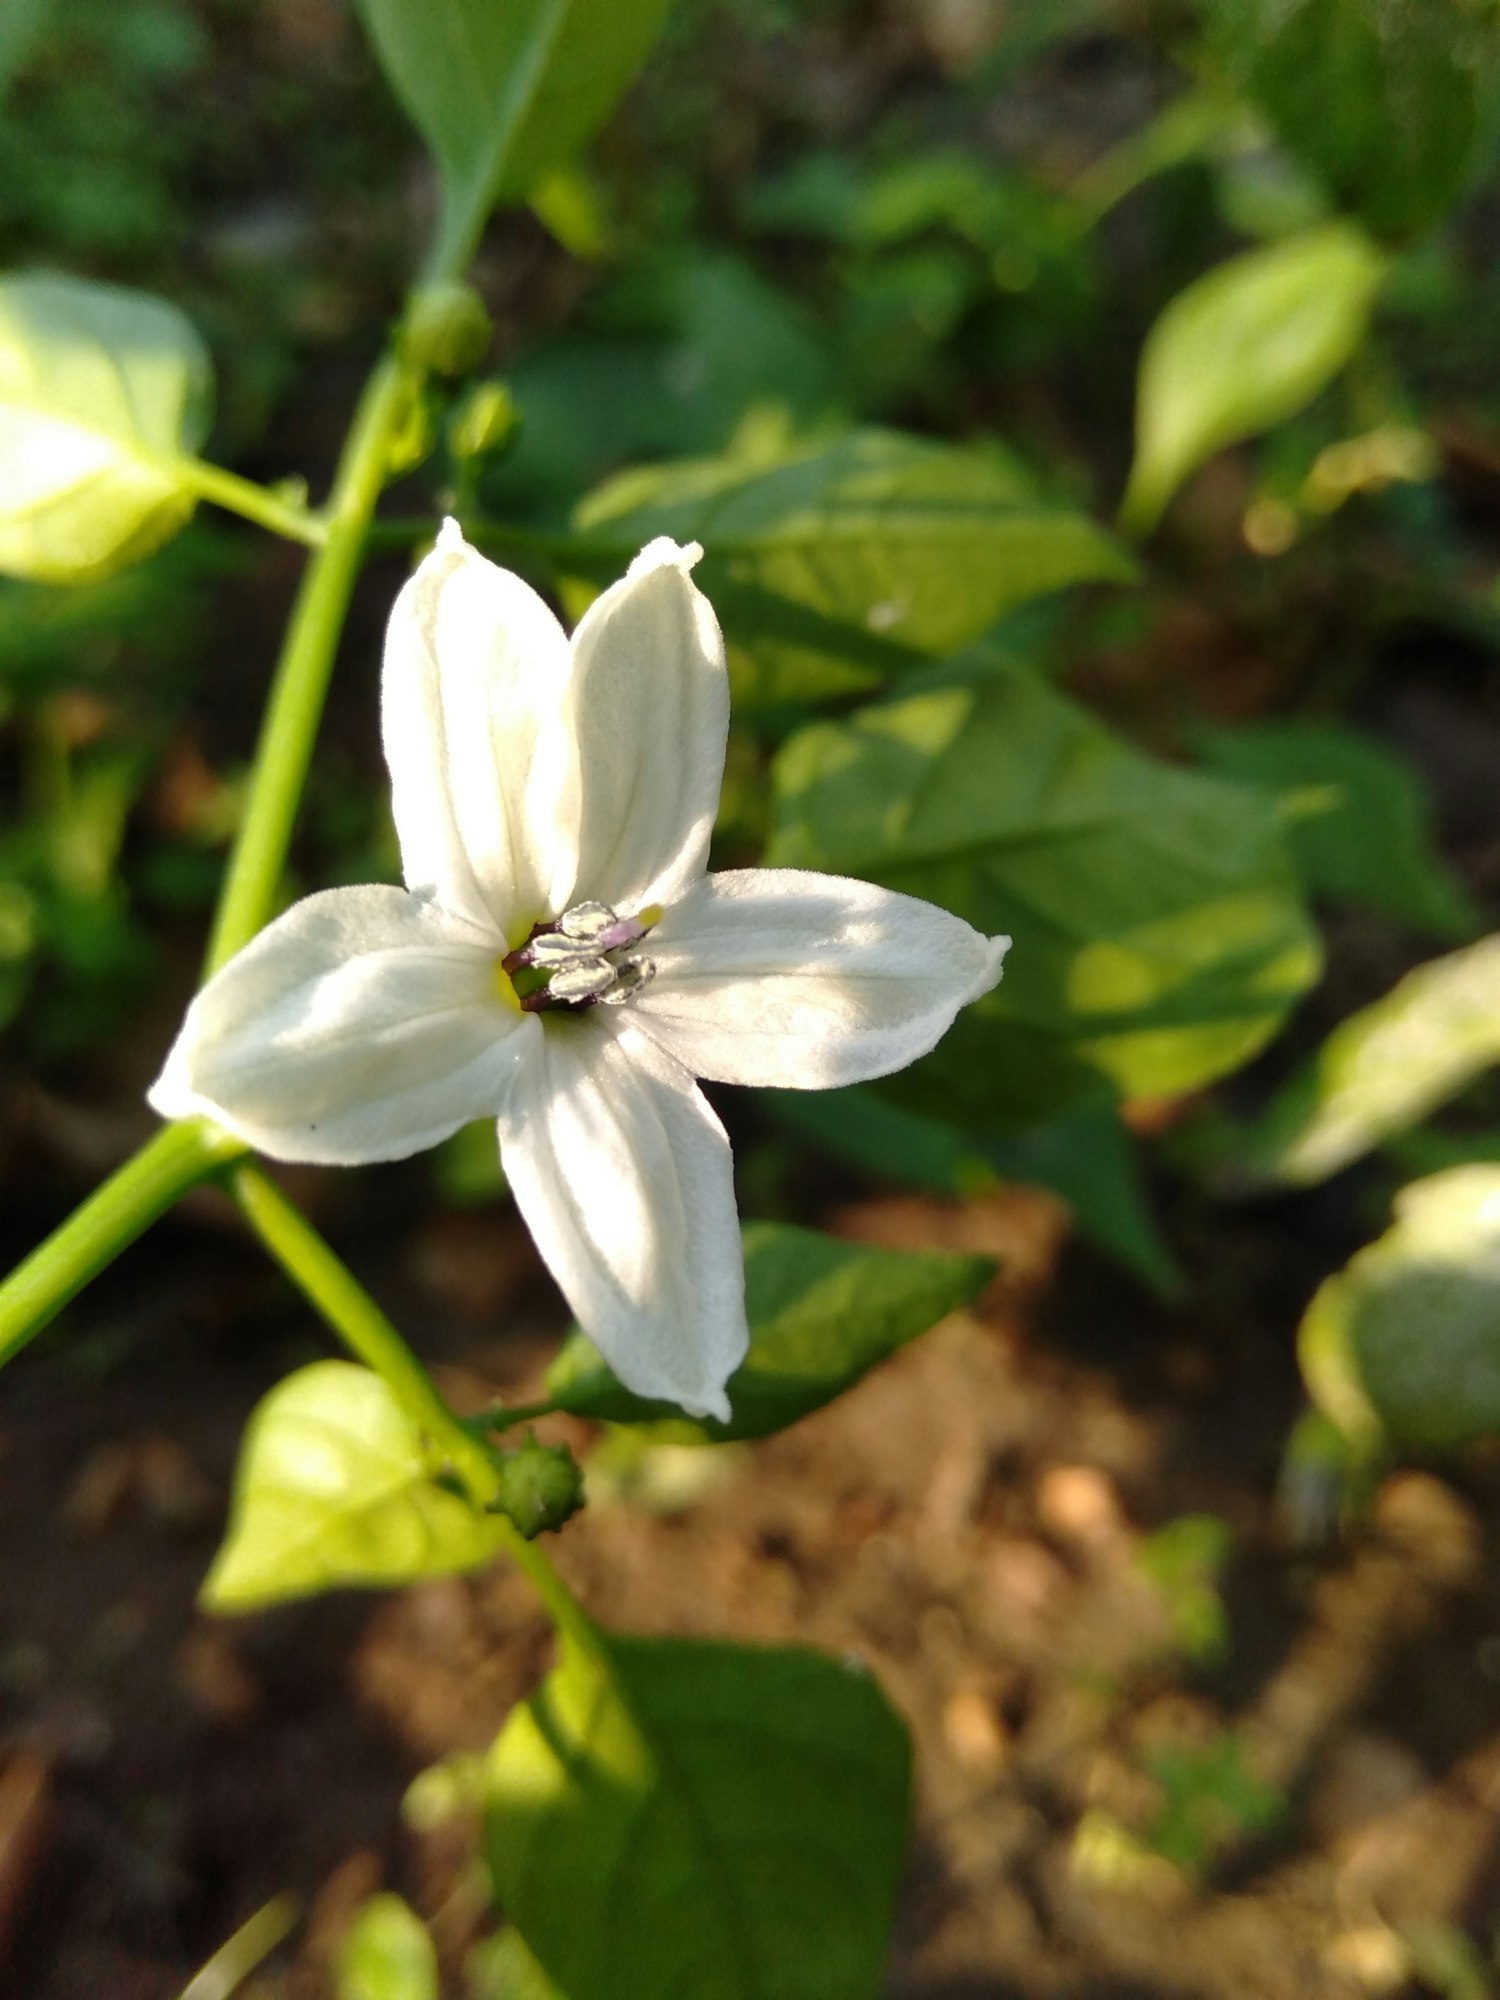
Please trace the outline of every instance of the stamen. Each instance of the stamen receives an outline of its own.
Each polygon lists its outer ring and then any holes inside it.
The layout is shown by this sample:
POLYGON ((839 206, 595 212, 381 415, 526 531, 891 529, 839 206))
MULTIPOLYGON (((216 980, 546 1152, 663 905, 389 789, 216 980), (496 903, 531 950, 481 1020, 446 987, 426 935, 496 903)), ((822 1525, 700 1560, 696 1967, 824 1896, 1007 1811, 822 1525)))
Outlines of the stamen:
POLYGON ((617 1005, 628 999, 655 976, 656 968, 655 961, 643 956, 623 961, 618 968, 615 984, 598 996, 600 1004, 617 1005))
POLYGON ((553 974, 547 989, 548 997, 555 1001, 577 1004, 600 998, 616 983, 618 976, 615 967, 602 957, 595 957, 560 966, 553 974))
POLYGON ((526 1012, 541 1012, 554 1007, 580 1008, 601 1001, 618 1005, 655 975, 655 962, 643 956, 626 959, 615 956, 644 937, 663 915, 661 905, 649 905, 632 917, 621 917, 605 903, 588 901, 571 906, 553 923, 536 926, 524 944, 506 954, 496 969, 496 981, 515 981, 519 1005, 526 1012))

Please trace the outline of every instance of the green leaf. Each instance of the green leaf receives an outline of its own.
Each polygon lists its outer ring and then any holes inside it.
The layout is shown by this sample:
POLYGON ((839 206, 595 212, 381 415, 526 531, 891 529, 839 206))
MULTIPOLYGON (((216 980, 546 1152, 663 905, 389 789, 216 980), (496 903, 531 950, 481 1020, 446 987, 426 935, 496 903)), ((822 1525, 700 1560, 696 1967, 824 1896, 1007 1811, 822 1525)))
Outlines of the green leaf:
POLYGON ((467 1956, 464 1968, 466 2000, 567 2000, 547 1976, 516 1930, 507 1927, 476 1945, 467 1956))
POLYGON ((1202 732, 1197 746, 1213 769, 1277 793, 1290 847, 1311 891, 1367 907, 1414 927, 1454 941, 1474 937, 1481 916, 1468 890, 1433 845, 1428 796, 1412 767, 1376 742, 1340 725, 1300 720, 1202 732))
POLYGON ((1212 0, 1213 26, 1231 72, 1290 149, 1339 204, 1357 213, 1379 233, 1401 238, 1439 221, 1470 179, 1493 103, 1500 35, 1492 0, 1212 0))
POLYGON ((739 687, 766 699, 785 699, 871 684, 905 666, 967 644, 1023 603, 1076 582, 1133 578, 1133 560, 1088 517, 1043 498, 1023 467, 995 448, 941 446, 894 432, 860 429, 830 444, 743 451, 621 473, 596 490, 579 508, 576 523, 598 550, 601 573, 613 574, 645 543, 660 535, 706 547, 698 579, 723 616, 739 687))
POLYGON ((878 1362, 977 1295, 994 1271, 984 1257, 893 1251, 845 1242, 783 1224, 755 1223, 744 1228, 746 1303, 751 1335, 750 1351, 727 1385, 732 1413, 729 1423, 683 1419, 676 1406, 640 1399, 622 1386, 581 1333, 572 1334, 547 1373, 547 1392, 561 1407, 576 1414, 620 1423, 673 1419, 672 1436, 680 1441, 717 1442, 769 1435, 834 1399, 878 1362))
POLYGON ((54 10, 54 0, 9 0, 0 11, 0 98, 14 76, 22 69, 45 29, 54 10))
POLYGON ((228 1532, 201 1592, 201 1602, 211 1611, 238 1612, 340 1586, 382 1586, 474 1568, 490 1559, 510 1532, 507 1522, 476 1512, 464 1497, 437 1481, 443 1466, 381 1378, 360 1365, 328 1360, 302 1368, 281 1382, 256 1406, 242 1446, 228 1532))
POLYGON ((759 1649, 696 1640, 627 1638, 590 1632, 565 1638, 561 1663, 507 1723, 491 1752, 487 1848, 497 1898, 546 1972, 575 2000, 874 2000, 906 1841, 910 1758, 904 1731, 874 1681, 858 1667, 797 1649, 759 1649))
POLYGON ((445 242, 459 263, 490 209, 500 201, 524 201, 593 136, 642 65, 664 19, 669 0, 357 0, 359 12, 392 88, 438 161, 443 186, 445 242))
POLYGON ((1137 387, 1136 453, 1120 518, 1136 534, 1148 532, 1186 475, 1228 445, 1279 424, 1302 408, 1336 375, 1362 341, 1385 262, 1370 241, 1352 225, 1334 222, 1241 255, 1215 267, 1172 299, 1152 328, 1143 351, 1137 387))
POLYGON ((1250 1145, 1253 1164, 1274 1177, 1300 1185, 1316 1183, 1353 1162, 1389 1136, 1421 1120, 1500 1059, 1500 933, 1414 969, 1383 998, 1346 1019, 1329 1037, 1312 1065, 1284 1087, 1268 1109, 1250 1145))
POLYGON ((1267 1039, 1318 971, 1319 951, 1269 804, 1252 791, 1146 758, 1031 673, 977 656, 969 683, 933 689, 806 729, 785 744, 774 765, 775 823, 767 863, 849 873, 937 902, 985 932, 1015 937, 1002 985, 963 1012, 931 1058, 880 1088, 912 1108, 982 1133, 1041 1124, 1118 1092, 1155 1095, 1191 1090, 1241 1063, 1267 1039))
POLYGON ((148 296, 74 278, 36 273, 0 278, 0 571, 27 580, 60 583, 91 581, 148 554, 178 530, 192 514, 195 496, 179 461, 197 450, 206 431, 210 386, 208 358, 192 326, 174 307, 148 296))
POLYGON ((439 2000, 440 1986, 437 1953, 425 1925, 399 1896, 387 1892, 370 1896, 358 1909, 338 1949, 335 1977, 336 2000, 439 2000))
POLYGON ((1299 1331, 1299 1355, 1309 1391, 1326 1414, 1359 1448, 1373 1450, 1385 1440, 1420 1449, 1448 1449, 1500 1430, 1500 1166, 1467 1166, 1408 1185, 1397 1197, 1393 1227, 1318 1288, 1299 1331))
POLYGON ((759 1099, 786 1126, 867 1173, 962 1196, 996 1185, 1003 1179, 1048 1189, 1067 1203, 1080 1230, 1163 1296, 1180 1289, 1181 1273, 1160 1234, 1143 1185, 1138 1149, 1111 1106, 1087 1106, 1051 1123, 1013 1134, 977 1135, 886 1100, 866 1085, 812 1093, 784 1090, 760 1092, 759 1099))

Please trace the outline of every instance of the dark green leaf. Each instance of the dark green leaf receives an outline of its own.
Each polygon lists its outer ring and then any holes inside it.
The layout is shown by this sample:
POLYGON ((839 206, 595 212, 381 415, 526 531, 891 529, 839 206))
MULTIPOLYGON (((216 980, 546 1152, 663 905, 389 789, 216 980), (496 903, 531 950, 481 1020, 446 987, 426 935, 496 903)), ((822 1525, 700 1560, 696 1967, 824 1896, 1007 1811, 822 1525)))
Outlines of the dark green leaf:
POLYGON ((1087 517, 1043 498, 1023 468, 996 449, 937 445, 893 432, 862 430, 822 446, 780 447, 627 472, 607 482, 581 505, 576 520, 612 573, 656 535, 701 542, 707 553, 698 578, 714 603, 723 603, 730 646, 750 657, 740 677, 770 699, 830 691, 820 661, 847 661, 841 686, 868 685, 907 656, 939 654, 964 645, 1032 598, 1087 580, 1129 581, 1134 565, 1119 545, 1087 517))
POLYGON ((1153 761, 1119 740, 1087 713, 1028 673, 1000 663, 968 684, 934 689, 805 730, 785 745, 775 765, 776 823, 767 862, 857 875, 939 903, 988 934, 1010 933, 1015 941, 1001 986, 964 1011, 932 1057, 883 1088, 913 1108, 980 1133, 1047 1123, 1079 1105, 1116 1094, 1171 1094, 1192 1089, 1239 1064, 1266 1040, 1316 974, 1320 956, 1269 804, 1250 790, 1153 761))
POLYGON ((1387 749, 1351 729, 1332 723, 1290 721, 1202 733, 1198 745, 1213 768, 1278 794, 1289 845, 1312 892, 1362 905, 1452 941, 1474 936, 1481 916, 1467 889, 1433 846, 1428 798, 1415 772, 1387 749))
POLYGON ((592 136, 643 63, 665 16, 667 0, 357 0, 358 9, 393 89, 438 161, 443 180, 447 232, 457 241, 476 230, 490 207, 502 200, 523 200, 592 136))
POLYGON ((1371 242, 1354 226, 1335 222, 1233 258, 1193 282, 1169 303, 1150 331, 1141 360, 1137 391, 1136 451, 1121 517, 1136 533, 1148 532, 1186 476, 1224 447, 1281 423, 1308 403, 1342 368, 1363 337, 1385 263, 1371 242))
POLYGON ((751 1334, 749 1354, 728 1383, 731 1421, 685 1420, 675 1406, 641 1399, 622 1387, 581 1333, 572 1334, 547 1374, 548 1393, 559 1406, 577 1414, 624 1423, 674 1418, 673 1437, 706 1443, 763 1436, 783 1428, 842 1393, 874 1365, 976 1295, 994 1271, 985 1258, 949 1254, 901 1252, 848 1243, 788 1225, 756 1222, 744 1229, 746 1304, 751 1334))
POLYGON ((1469 180, 1492 104, 1500 52, 1500 21, 1491 0, 1211 0, 1217 39, 1232 72, 1291 150, 1337 201, 1382 234, 1404 237, 1439 221, 1469 180))
POLYGON ((546 1972, 575 2000, 874 2000, 906 1838, 910 1758, 903 1730, 873 1680, 859 1668, 800 1650, 751 1648, 694 1640, 624 1638, 591 1631, 566 1637, 561 1663, 507 1723, 491 1753, 487 1845, 497 1898, 546 1972))
POLYGON ((1358 1447, 1375 1448, 1385 1439, 1424 1449, 1450 1448, 1500 1430, 1500 1165, 1460 1167, 1407 1186, 1396 1199, 1396 1220, 1388 1231, 1321 1286, 1302 1321, 1298 1348, 1308 1388, 1321 1408, 1358 1447))

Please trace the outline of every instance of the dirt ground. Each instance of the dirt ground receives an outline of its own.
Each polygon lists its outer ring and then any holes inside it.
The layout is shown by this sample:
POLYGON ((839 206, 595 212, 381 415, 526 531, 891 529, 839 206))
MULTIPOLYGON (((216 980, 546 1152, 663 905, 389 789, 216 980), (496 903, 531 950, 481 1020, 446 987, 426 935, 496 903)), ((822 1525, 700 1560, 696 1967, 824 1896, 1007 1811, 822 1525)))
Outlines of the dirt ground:
MULTIPOLYGON (((592 1612, 621 1627, 809 1643, 867 1659, 914 1732, 919 1800, 887 1991, 906 2000, 1068 1995, 1073 2000, 1286 2000, 1418 1990, 1468 1994, 1462 1937, 1488 1952, 1500 1901, 1500 1465, 1394 1473, 1353 1537, 1298 1549, 1277 1472, 1298 1397, 1284 1328, 1326 1252, 1274 1211, 1183 1218, 1195 1267, 1219 1274, 1172 1308, 1144 1299, 1078 1245, 1049 1199, 1018 1188, 963 1205, 877 1194, 833 1208, 827 1226, 868 1241, 981 1249, 1003 1268, 976 1311, 952 1317, 828 1410, 758 1447, 592 1458, 593 1505, 553 1542, 556 1557, 592 1612), (1224 1745, 1280 1815, 1202 1807, 1196 1888, 1162 1858, 1160 1763, 1224 1745), (1228 1525, 1228 1559, 1218 1584, 1162 1568, 1163 1525, 1210 1512, 1228 1525), (1205 1609, 1227 1621, 1227 1646, 1193 1638, 1205 1609)), ((506 1567, 381 1598, 345 1595, 234 1622, 205 1618, 192 1603, 221 1526, 237 1437, 255 1397, 289 1366, 318 1352, 318 1335, 209 1196, 118 1267, 56 1339, 9 1374, 0 1428, 0 1511, 6 1551, 0 1642, 0 1991, 19 2000, 167 2000, 233 1928, 279 1891, 297 1895, 304 1920, 244 1990, 259 2000, 315 2000, 348 1913, 376 1885, 398 1887, 431 1921, 457 1994, 464 1952, 485 1924, 463 1823, 421 1832, 401 1823, 403 1788, 431 1760, 482 1746, 548 1661, 548 1633, 522 1579, 506 1567)), ((432 1215, 404 1170, 322 1182, 326 1224, 394 1308, 461 1404, 534 1382, 561 1318, 516 1219, 501 1207, 432 1215)))

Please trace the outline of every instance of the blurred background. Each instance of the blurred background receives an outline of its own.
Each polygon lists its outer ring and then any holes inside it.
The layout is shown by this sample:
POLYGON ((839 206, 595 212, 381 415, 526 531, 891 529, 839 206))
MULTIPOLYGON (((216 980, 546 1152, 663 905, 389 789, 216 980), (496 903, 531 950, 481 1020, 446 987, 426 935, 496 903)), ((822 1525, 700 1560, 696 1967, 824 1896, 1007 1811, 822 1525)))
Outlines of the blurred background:
MULTIPOLYGON (((1500 1159, 1500 984, 1489 974, 1425 1085, 1336 1174, 1256 1175, 1245 1137, 1328 1034, 1427 959, 1475 945, 1500 915, 1500 178, 1495 171, 1497 10, 1485 1, 679 0, 646 73, 584 163, 489 229, 477 268, 511 405, 482 457, 447 433, 450 486, 539 538, 564 532, 577 497, 621 466, 892 425, 942 441, 1002 439, 1050 496, 1110 522, 1130 474, 1141 347, 1167 302, 1222 260, 1349 216, 1391 255, 1376 321, 1335 379, 1259 438, 1207 459, 1170 502, 1130 588, 1099 584, 1026 608, 1005 632, 1073 698, 1150 754, 1232 774, 1272 795, 1326 945, 1326 972, 1277 1043, 1214 1095, 1127 1097, 1121 1118, 1017 1132, 956 1169, 806 1129, 784 1108, 721 1092, 746 1210, 886 1246, 972 1249, 999 1260, 991 1289, 829 1409, 765 1444, 694 1450, 576 1423, 553 1426, 587 1455, 591 1508, 559 1541, 559 1562, 600 1616, 631 1628, 801 1639, 868 1658, 916 1735, 919 1806, 888 1991, 915 2000, 1054 1995, 1103 2000, 1500 1992, 1500 1313, 1493 1290, 1446 1377, 1465 1417, 1413 1426, 1358 1463, 1298 1367, 1297 1326, 1317 1287, 1386 1226, 1393 1192, 1417 1174, 1500 1159)), ((547 1659, 545 1624, 509 1571, 219 1622, 194 1611, 248 1410, 324 1338, 215 1195, 202 1192, 125 1257, 5 1379, 0 1406, 0 1990, 30 2000, 163 2000, 255 1908, 290 1891, 305 1922, 244 1990, 267 2000, 318 1997, 351 1910, 384 1883, 429 1918, 454 1995, 499 1996, 460 1783, 405 1789, 433 1761, 480 1750, 547 1659)), ((426 166, 342 0, 6 0, 0 15, 0 268, 57 267, 163 293, 197 322, 217 361, 216 461, 322 494, 363 374, 398 310, 434 201, 426 166)), ((0 582, 0 1244, 13 1262, 152 1129, 143 1100, 190 990, 301 553, 208 513, 141 567, 75 590, 0 582)), ((296 1192, 465 1406, 532 1389, 566 1321, 476 1127, 427 1158, 376 1172, 295 1175, 296 1192)), ((302 818, 291 891, 395 876, 375 705, 381 628, 409 552, 394 535, 360 588, 302 818)), ((742 664, 720 851, 753 860, 769 827, 768 759, 811 706, 742 664)))

